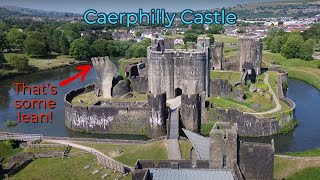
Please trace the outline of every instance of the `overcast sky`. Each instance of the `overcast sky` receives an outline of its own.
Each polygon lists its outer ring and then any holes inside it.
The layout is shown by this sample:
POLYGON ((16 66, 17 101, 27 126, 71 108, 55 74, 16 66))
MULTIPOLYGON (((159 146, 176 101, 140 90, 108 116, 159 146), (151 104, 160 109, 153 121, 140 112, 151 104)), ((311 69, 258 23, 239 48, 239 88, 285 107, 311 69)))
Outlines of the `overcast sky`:
POLYGON ((136 12, 140 8, 146 11, 150 11, 150 9, 155 8, 164 8, 168 11, 181 11, 185 9, 200 10, 207 9, 211 9, 219 7, 223 7, 232 6, 237 4, 272 1, 278 1, 276 0, 0 0, 0 6, 5 5, 10 5, 14 6, 25 7, 34 9, 54 11, 64 12, 83 13, 88 9, 94 9, 100 12, 110 13, 111 12, 136 12))

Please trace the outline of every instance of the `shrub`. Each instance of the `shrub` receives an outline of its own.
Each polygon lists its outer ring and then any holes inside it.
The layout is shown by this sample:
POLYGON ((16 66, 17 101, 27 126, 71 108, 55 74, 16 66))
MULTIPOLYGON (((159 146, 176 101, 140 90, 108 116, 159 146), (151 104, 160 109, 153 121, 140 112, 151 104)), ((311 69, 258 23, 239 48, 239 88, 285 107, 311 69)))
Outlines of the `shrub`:
POLYGON ((29 60, 25 55, 11 55, 10 57, 9 55, 8 61, 11 66, 15 69, 19 71, 23 71, 28 70, 29 66, 28 64, 29 60))
POLYGON ((285 81, 283 81, 282 84, 283 90, 287 90, 288 88, 288 83, 285 81))
POLYGON ((5 142, 5 143, 8 147, 15 148, 17 147, 17 142, 13 139, 7 139, 5 142))
POLYGON ((200 130, 200 134, 204 136, 209 136, 209 134, 214 124, 214 122, 208 122, 210 123, 202 124, 201 125, 200 130))
POLYGON ((16 126, 19 124, 17 122, 12 120, 7 120, 9 121, 6 121, 5 125, 6 123, 6 127, 11 127, 16 126))
POLYGON ((316 67, 319 69, 320 69, 320 64, 316 67))

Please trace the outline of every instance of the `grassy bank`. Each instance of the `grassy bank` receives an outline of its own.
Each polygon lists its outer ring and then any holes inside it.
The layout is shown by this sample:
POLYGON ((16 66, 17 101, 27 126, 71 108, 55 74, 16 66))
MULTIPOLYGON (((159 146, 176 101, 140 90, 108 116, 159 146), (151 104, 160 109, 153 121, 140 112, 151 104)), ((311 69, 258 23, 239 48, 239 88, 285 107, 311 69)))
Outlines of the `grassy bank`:
MULTIPOLYGON (((314 160, 294 159, 290 159, 278 157, 275 157, 274 166, 274 179, 283 179, 291 178, 296 179, 296 177, 302 177, 300 174, 304 175, 304 177, 310 177, 311 172, 309 172, 308 168, 315 168, 320 167, 320 161, 318 160, 314 160)), ((313 174, 312 173, 313 177, 319 177, 320 173, 315 173, 319 171, 317 171, 311 170, 313 174)), ((305 178, 299 178, 302 179, 307 179, 305 178)))
MULTIPOLYGON (((81 155, 67 158, 63 159, 61 157, 53 158, 49 158, 37 159, 35 160, 22 170, 11 178, 8 179, 17 180, 32 179, 36 180, 45 179, 55 179, 59 180, 66 179, 85 179, 89 180, 94 179, 101 179, 101 175, 108 173, 113 173, 105 179, 114 179, 120 174, 111 172, 112 171, 94 163, 92 165, 88 170, 83 168, 95 160, 95 156, 88 154, 84 154, 86 155, 81 155), (93 171, 98 169, 102 170, 98 173, 93 175, 93 171)), ((131 179, 131 176, 129 176, 120 179, 127 179, 127 180, 131 179)))
MULTIPOLYGON (((20 72, 16 70, 12 69, 0 69, 0 79, 6 77, 8 77, 23 74, 28 73, 32 71, 42 71, 70 65, 80 63, 84 63, 87 61, 79 61, 67 55, 60 55, 54 54, 45 58, 41 58, 29 57, 29 59, 30 71, 26 71, 20 72)), ((9 56, 14 54, 16 53, 5 53, 6 60, 9 56)))
POLYGON ((289 180, 319 180, 320 178, 320 167, 311 167, 313 168, 308 168, 298 172, 286 179, 289 180))
POLYGON ((320 89, 320 60, 315 60, 307 61, 295 58, 296 59, 288 59, 284 58, 281 54, 275 53, 271 53, 267 51, 263 51, 263 60, 267 67, 272 67, 272 63, 273 64, 288 71, 290 73, 288 74, 290 78, 294 78, 305 82, 311 85, 312 85, 318 89, 320 89))
POLYGON ((190 158, 190 151, 192 147, 192 145, 189 140, 185 139, 181 139, 180 141, 179 139, 179 143, 182 160, 183 159, 189 160, 190 158))
POLYGON ((130 166, 134 166, 137 160, 140 159, 152 159, 156 160, 167 159, 167 151, 166 142, 164 141, 157 141, 152 143, 144 144, 119 144, 97 143, 81 143, 81 146, 82 145, 94 148, 100 151, 118 161, 128 165, 130 166))
POLYGON ((286 155, 292 156, 303 157, 315 157, 320 156, 320 148, 315 148, 317 149, 307 150, 309 151, 297 152, 288 152, 284 154, 286 155))

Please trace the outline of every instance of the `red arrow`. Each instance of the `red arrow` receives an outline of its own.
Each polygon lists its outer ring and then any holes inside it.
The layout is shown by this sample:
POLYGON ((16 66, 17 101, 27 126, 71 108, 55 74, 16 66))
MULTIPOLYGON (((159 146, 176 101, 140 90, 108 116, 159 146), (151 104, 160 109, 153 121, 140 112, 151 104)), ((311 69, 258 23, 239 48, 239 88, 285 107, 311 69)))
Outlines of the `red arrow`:
POLYGON ((90 70, 91 69, 91 65, 84 65, 80 66, 76 66, 78 67, 76 69, 80 71, 79 73, 65 80, 60 82, 60 86, 64 86, 70 83, 79 77, 82 76, 81 81, 84 82, 84 80, 87 74, 90 70))

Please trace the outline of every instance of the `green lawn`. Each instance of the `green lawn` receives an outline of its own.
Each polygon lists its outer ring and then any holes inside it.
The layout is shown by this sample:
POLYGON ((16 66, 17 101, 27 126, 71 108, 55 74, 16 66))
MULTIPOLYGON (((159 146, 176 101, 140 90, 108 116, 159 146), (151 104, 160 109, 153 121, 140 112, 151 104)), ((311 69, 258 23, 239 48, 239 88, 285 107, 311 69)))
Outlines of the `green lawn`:
POLYGON ((211 71, 210 74, 211 81, 212 80, 219 78, 222 79, 227 79, 232 84, 234 84, 240 81, 240 74, 239 72, 235 72, 227 71, 226 72, 220 71, 211 71))
POLYGON ((113 158, 118 161, 128 165, 130 166, 134 166, 137 160, 140 159, 149 159, 158 160, 167 159, 167 151, 166 142, 164 141, 157 141, 152 143, 144 144, 119 144, 97 143, 81 143, 81 146, 82 145, 94 148, 113 158), (123 151, 123 152, 119 154, 118 152, 119 150, 123 151))
POLYGON ((247 106, 234 101, 229 98, 215 97, 210 97, 209 100, 210 101, 214 103, 217 106, 221 108, 228 109, 235 109, 239 111, 246 112, 255 112, 254 110, 248 107, 247 106))
POLYGON ((298 172, 291 176, 286 179, 289 180, 320 180, 320 167, 311 167, 313 168, 308 168, 298 172))
POLYGON ((146 102, 147 100, 147 95, 145 94, 140 94, 136 92, 130 92, 135 96, 131 98, 125 98, 126 95, 119 97, 112 98, 108 99, 104 99, 100 97, 97 97, 94 92, 87 92, 89 93, 84 93, 79 95, 72 99, 72 102, 71 102, 73 106, 84 106, 84 107, 93 105, 99 101, 105 101, 124 102, 137 102, 135 101, 146 102), (81 103, 80 104, 80 99, 83 102, 81 103))
POLYGON ((307 61, 299 59, 288 59, 284 58, 281 54, 277 53, 272 53, 268 51, 264 51, 263 54, 263 61, 267 66, 268 67, 272 64, 280 65, 281 67, 289 72, 289 77, 298 79, 306 82, 314 86, 319 89, 320 89, 320 60, 315 60, 307 61))
POLYGON ((182 158, 183 159, 189 160, 190 158, 190 151, 192 147, 192 145, 189 140, 183 139, 179 140, 179 142, 180 150, 182 158))
MULTIPOLYGON (((48 57, 42 58, 29 57, 29 65, 33 66, 39 69, 40 70, 44 70, 62 66, 68 65, 71 63, 76 62, 76 60, 70 56, 68 55, 59 55, 55 54, 48 57)), ((17 53, 5 53, 6 60, 10 55, 17 53)))
MULTIPOLYGON (((23 180, 27 179, 40 180, 44 179, 51 180, 80 179, 85 179, 89 180, 94 179, 101 179, 101 176, 106 173, 111 173, 112 171, 94 163, 95 156, 88 154, 83 155, 75 156, 62 159, 61 157, 53 158, 49 158, 37 159, 32 162, 18 173, 9 179, 16 180, 23 180), (91 161, 92 165, 89 169, 84 169, 91 161), (93 175, 93 171, 98 169, 102 170, 98 173, 93 175)), ((105 179, 112 180, 117 177, 120 173, 113 173, 105 179)), ((127 180, 131 179, 131 176, 129 176, 120 179, 127 179, 127 180)))
POLYGON ((284 154, 286 155, 292 156, 305 157, 311 157, 320 156, 320 148, 316 148, 316 149, 309 150, 302 152, 288 152, 284 154))
MULTIPOLYGON (((239 38, 240 37, 228 36, 224 34, 214 34, 213 37, 214 35, 215 42, 224 42, 226 47, 226 45, 234 44, 238 44, 239 38)), ((202 36, 207 36, 207 34, 202 34, 204 35, 199 35, 202 36)))

